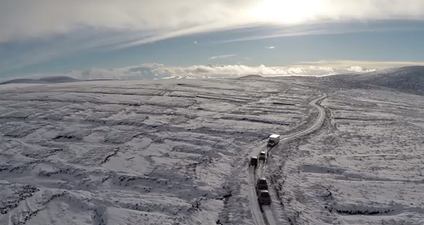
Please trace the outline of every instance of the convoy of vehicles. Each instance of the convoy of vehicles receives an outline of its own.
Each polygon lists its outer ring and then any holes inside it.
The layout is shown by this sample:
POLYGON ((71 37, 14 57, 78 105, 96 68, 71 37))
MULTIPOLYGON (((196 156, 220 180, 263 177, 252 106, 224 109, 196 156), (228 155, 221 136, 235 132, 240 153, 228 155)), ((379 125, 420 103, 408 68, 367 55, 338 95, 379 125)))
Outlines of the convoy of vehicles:
POLYGON ((256 189, 258 198, 258 202, 262 205, 267 205, 271 204, 271 199, 268 190, 268 183, 266 179, 267 178, 260 178, 257 180, 256 189))
MULTIPOLYGON (((268 189, 268 183, 266 179, 267 178, 262 177, 257 180, 256 186, 256 190, 258 198, 258 201, 260 205, 270 205, 271 203, 271 198, 268 189)), ((267 159, 269 150, 262 150, 264 151, 260 151, 259 156, 251 156, 250 161, 249 165, 254 167, 256 168, 259 162, 261 161, 265 162, 267 159)), ((280 135, 276 134, 271 134, 268 139, 267 146, 272 148, 279 144, 280 140, 280 135)))
MULTIPOLYGON (((259 156, 252 156, 250 159, 249 165, 252 166, 256 167, 258 165, 259 161, 266 161, 268 156, 268 151, 267 151, 264 150, 259 153, 259 156)), ((271 134, 268 139, 267 146, 270 147, 274 147, 279 143, 280 139, 280 135, 276 134, 271 134)))

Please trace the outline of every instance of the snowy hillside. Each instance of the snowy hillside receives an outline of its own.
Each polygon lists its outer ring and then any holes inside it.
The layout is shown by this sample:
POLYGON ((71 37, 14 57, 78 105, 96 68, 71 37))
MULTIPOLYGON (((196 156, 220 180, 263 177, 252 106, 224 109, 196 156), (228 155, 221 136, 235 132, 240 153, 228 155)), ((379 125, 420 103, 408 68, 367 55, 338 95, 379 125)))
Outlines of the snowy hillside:
POLYGON ((420 96, 377 90, 357 90, 335 91, 321 103, 327 112, 327 119, 321 130, 307 137, 292 141, 275 153, 270 165, 269 177, 273 180, 281 208, 279 215, 291 224, 412 224, 417 225, 424 224, 424 196, 422 192, 424 185, 424 167, 422 163, 424 148, 422 137, 424 133, 424 99, 420 96))
POLYGON ((339 75, 335 77, 346 81, 349 83, 355 82, 356 83, 360 83, 368 85, 374 85, 391 88, 401 91, 420 94, 424 94, 424 66, 409 66, 411 67, 394 68, 360 74, 352 75, 339 75))
POLYGON ((269 78, 250 76, 240 79, 191 80, 174 80, 143 82, 86 82, 55 84, 9 84, 0 86, 0 224, 13 225, 78 224, 103 225, 164 224, 169 225, 214 224, 246 224, 251 225, 302 224, 424 224, 424 180, 422 160, 424 148, 424 112, 422 96, 375 89, 341 89, 336 79, 291 77, 269 78), (265 148, 267 136, 271 133, 282 134, 282 141, 272 151, 269 159, 255 175, 269 178, 272 204, 261 213, 256 197, 252 170, 248 166, 249 157, 265 148))
POLYGON ((9 84, 16 84, 20 83, 25 84, 30 83, 37 84, 62 83, 75 82, 80 81, 80 80, 65 76, 51 76, 53 77, 48 77, 37 79, 14 79, 0 83, 0 85, 9 84))
POLYGON ((218 221, 231 221, 237 224, 252 224, 246 192, 247 186, 246 161, 253 145, 265 139, 269 132, 284 133, 305 124, 310 109, 306 104, 315 91, 296 85, 282 82, 226 80, 202 81, 170 81, 163 82, 143 82, 135 83, 113 82, 98 82, 52 85, 17 86, 5 85, 0 88, 0 163, 0 207, 1 211, 0 224, 158 224, 214 224, 218 221))
POLYGON ((89 79, 81 80, 66 76, 48 76, 50 77, 45 77, 37 79, 14 79, 6 81, 0 83, 0 85, 13 84, 55 84, 62 83, 81 82, 86 82, 107 81, 111 81, 115 79, 89 79))

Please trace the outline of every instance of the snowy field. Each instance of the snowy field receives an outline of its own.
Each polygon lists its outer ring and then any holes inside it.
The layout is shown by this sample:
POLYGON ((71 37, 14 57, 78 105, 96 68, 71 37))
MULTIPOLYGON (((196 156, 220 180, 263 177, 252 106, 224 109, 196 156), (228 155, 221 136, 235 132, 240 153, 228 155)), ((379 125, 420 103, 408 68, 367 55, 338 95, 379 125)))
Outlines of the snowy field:
POLYGON ((317 96, 317 91, 293 79, 274 81, 267 79, 248 79, 196 81, 192 80, 178 81, 174 80, 149 82, 95 82, 49 85, 2 85, 0 91, 0 224, 10 225, 85 224, 95 225, 158 224, 253 224, 248 197, 248 178, 247 161, 253 148, 264 142, 270 132, 283 134, 307 125, 312 109, 307 103, 317 96))
POLYGON ((248 166, 250 154, 264 148, 268 134, 277 133, 286 137, 307 130, 316 120, 318 112, 310 103, 321 96, 328 96, 318 102, 325 110, 325 122, 317 131, 280 144, 273 151, 266 167, 265 175, 271 182, 271 214, 263 218, 275 218, 275 224, 306 225, 333 224, 424 225, 424 141, 424 100, 422 96, 402 93, 385 89, 354 89, 331 78, 263 78, 253 77, 248 79, 178 80, 134 82, 87 82, 50 85, 29 85, 17 84, 0 86, 0 224, 11 225, 63 225, 80 224, 101 225, 164 224, 169 225, 202 224, 246 224, 265 225, 257 217, 251 194, 253 188, 248 166))
POLYGON ((424 168, 423 164, 424 154, 424 97, 381 90, 350 89, 333 92, 321 103, 327 112, 327 119, 321 130, 307 137, 291 142, 285 151, 276 152, 270 163, 270 177, 274 183, 274 188, 278 194, 279 201, 282 206, 279 216, 292 224, 379 224, 383 225, 396 224, 424 224, 424 168))

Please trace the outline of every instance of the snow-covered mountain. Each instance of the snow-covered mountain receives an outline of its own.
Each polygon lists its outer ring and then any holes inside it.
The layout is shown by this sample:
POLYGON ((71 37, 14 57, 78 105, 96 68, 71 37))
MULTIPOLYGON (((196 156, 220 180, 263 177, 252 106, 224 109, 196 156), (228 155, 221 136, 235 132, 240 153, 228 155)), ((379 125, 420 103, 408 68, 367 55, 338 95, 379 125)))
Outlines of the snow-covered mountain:
POLYGON ((30 83, 37 84, 48 84, 61 83, 65 83, 82 81, 71 77, 65 76, 50 76, 52 77, 47 77, 36 79, 16 79, 10 80, 3 82, 0 83, 0 85, 3 84, 15 84, 19 83, 26 84, 30 83))
POLYGON ((365 85, 373 85, 391 88, 393 88, 400 91, 419 94, 424 94, 424 66, 410 66, 408 67, 394 68, 382 70, 359 74, 340 75, 334 76, 349 83, 359 83, 365 85))
POLYGON ((242 76, 237 79, 252 79, 263 78, 261 77, 263 76, 259 75, 249 74, 251 75, 242 76))
POLYGON ((80 80, 82 79, 77 79, 67 76, 48 76, 50 77, 45 77, 37 79, 29 79, 31 78, 23 79, 16 79, 10 80, 3 82, 0 83, 0 85, 9 84, 58 84, 62 83, 83 82, 104 81, 110 81, 116 79, 101 78, 103 79, 86 79, 80 80))

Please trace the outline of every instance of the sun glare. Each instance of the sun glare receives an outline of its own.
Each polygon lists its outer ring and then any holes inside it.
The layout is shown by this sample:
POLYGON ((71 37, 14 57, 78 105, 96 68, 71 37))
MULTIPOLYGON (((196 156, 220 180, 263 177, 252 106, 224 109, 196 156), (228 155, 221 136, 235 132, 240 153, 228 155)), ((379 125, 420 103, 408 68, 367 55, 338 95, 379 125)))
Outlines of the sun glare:
POLYGON ((251 11, 251 15, 257 19, 262 21, 282 23, 299 23, 314 19, 323 11, 324 5, 322 0, 263 0, 251 11))

